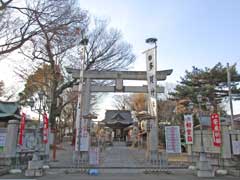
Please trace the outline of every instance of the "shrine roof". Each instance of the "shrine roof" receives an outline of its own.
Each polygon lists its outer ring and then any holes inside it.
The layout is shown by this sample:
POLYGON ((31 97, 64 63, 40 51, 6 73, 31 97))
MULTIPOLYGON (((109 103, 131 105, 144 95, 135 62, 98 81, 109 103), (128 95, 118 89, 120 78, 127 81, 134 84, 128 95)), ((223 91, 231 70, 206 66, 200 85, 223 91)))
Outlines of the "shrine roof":
POLYGON ((125 124, 131 124, 133 123, 133 119, 131 113, 131 111, 127 110, 107 110, 105 114, 105 119, 103 121, 104 123, 109 124, 118 124, 116 123, 125 124))
POLYGON ((9 120, 14 118, 16 118, 14 119, 19 118, 19 106, 17 102, 8 102, 0 101, 0 120, 9 120))

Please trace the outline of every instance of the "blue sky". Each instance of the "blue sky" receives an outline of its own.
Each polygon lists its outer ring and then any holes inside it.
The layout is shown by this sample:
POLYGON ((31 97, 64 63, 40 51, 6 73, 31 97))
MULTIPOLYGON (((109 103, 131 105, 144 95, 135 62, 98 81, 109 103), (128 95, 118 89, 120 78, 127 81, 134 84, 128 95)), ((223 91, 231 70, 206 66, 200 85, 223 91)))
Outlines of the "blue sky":
MULTIPOLYGON (((196 66, 201 68, 206 67, 211 67, 220 62, 224 65, 228 62, 231 64, 237 63, 237 68, 240 72, 240 1, 236 0, 146 0, 79 0, 80 7, 89 11, 93 16, 105 18, 110 21, 110 26, 117 28, 121 31, 125 40, 132 44, 134 52, 137 58, 132 70, 145 70, 145 61, 142 52, 149 47, 144 40, 149 37, 154 37, 158 38, 158 70, 163 69, 173 69, 173 73, 166 81, 174 83, 180 80, 180 76, 184 75, 185 70, 191 70, 192 66, 196 66)), ((111 109, 111 95, 104 99, 104 103, 101 105, 101 109, 111 109)), ((240 112, 239 103, 234 106, 235 113, 240 112)))
MULTIPOLYGON (((186 69, 191 70, 192 66, 204 67, 206 66, 211 67, 218 62, 225 64, 228 62, 232 64, 236 62, 240 63, 240 33, 240 1, 236 0, 159 0, 100 0, 79 0, 80 5, 83 9, 87 9, 94 16, 106 18, 110 21, 110 26, 115 27, 122 31, 124 39, 133 45, 134 52, 137 56, 137 61, 134 66, 134 70, 144 70, 145 66, 144 57, 141 52, 148 47, 143 41, 149 37, 154 37, 158 38, 158 69, 162 69, 173 68, 174 72, 168 80, 175 83, 183 75, 186 69)), ((240 66, 237 65, 237 66, 240 71, 240 66)))

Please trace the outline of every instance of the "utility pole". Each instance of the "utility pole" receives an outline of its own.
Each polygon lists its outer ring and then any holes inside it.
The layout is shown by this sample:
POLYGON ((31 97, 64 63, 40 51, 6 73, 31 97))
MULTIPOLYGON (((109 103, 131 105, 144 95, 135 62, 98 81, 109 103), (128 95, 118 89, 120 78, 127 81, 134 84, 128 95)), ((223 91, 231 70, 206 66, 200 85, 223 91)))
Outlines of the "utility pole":
POLYGON ((233 115, 233 107, 232 100, 231 85, 231 75, 230 70, 229 63, 227 63, 227 77, 228 91, 229 98, 230 108, 230 113, 231 125, 232 129, 234 128, 233 115))

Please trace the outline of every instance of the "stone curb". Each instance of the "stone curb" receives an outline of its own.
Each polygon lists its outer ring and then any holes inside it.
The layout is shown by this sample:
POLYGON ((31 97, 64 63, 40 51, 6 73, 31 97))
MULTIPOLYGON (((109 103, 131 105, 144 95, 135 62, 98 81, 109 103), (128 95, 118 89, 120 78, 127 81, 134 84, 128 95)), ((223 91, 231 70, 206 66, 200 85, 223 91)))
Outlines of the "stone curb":
POLYGON ((3 167, 5 168, 0 168, 0 176, 7 174, 8 174, 8 173, 10 169, 9 167, 3 167))

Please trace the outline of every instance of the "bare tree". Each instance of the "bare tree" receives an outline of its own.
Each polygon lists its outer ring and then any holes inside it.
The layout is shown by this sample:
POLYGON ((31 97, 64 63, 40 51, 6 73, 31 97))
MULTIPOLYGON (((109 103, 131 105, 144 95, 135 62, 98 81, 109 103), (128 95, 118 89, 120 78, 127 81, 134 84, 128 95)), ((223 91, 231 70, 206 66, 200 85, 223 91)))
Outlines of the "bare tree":
MULTIPOLYGON (((114 104, 116 108, 120 110, 125 109, 134 111, 139 112, 143 111, 147 111, 148 101, 148 95, 143 93, 138 93, 134 94, 129 95, 131 96, 122 95, 118 95, 114 96, 115 104, 114 104)), ((176 114, 175 112, 176 110, 176 102, 173 100, 169 99, 170 95, 167 94, 170 92, 167 92, 161 95, 162 99, 159 99, 157 105, 158 103, 158 115, 159 121, 163 121, 173 123, 171 124, 175 124, 177 123, 175 118, 176 114)), ((166 84, 166 88, 170 91, 171 91, 171 87, 168 87, 168 84, 166 84)))
POLYGON ((14 0, 9 0, 5 1, 1 0, 0 3, 0 11, 5 11, 8 7, 8 5, 14 0))
POLYGON ((164 100, 159 100, 158 103, 158 117, 159 121, 170 122, 171 124, 175 124, 178 123, 175 118, 176 116, 175 109, 176 111, 176 102, 172 100, 166 99, 164 100))
POLYGON ((133 94, 131 97, 131 105, 133 110, 137 112, 143 111, 147 111, 147 95, 143 93, 136 93, 138 94, 133 94))
POLYGON ((27 4, 32 2, 27 0, 24 2, 25 1, 7 0, 0 0, 0 56, 6 54, 8 54, 15 50, 19 49, 23 45, 35 35, 38 34, 40 29, 36 26, 35 25, 35 20, 33 16, 34 11, 37 11, 37 9, 33 9, 29 8, 27 4))
MULTIPOLYGON (((123 41, 120 32, 114 29, 109 30, 106 21, 95 20, 95 25, 92 30, 87 30, 89 31, 84 32, 84 36, 88 38, 89 42, 86 51, 86 61, 85 70, 99 70, 97 71, 106 70, 114 70, 127 69, 131 63, 135 60, 135 56, 133 55, 131 46, 127 43, 123 41)), ((79 68, 79 59, 78 52, 75 53, 67 54, 66 55, 71 61, 64 62, 68 64, 75 68, 79 68)), ((62 84, 57 88, 56 94, 60 94, 64 92, 63 91, 77 83, 76 79, 72 80, 68 79, 62 84)), ((113 82, 106 81, 94 81, 93 84, 108 85, 113 82)), ((96 100, 98 96, 94 95, 92 99, 94 103, 91 105, 96 104, 96 100)), ((80 59, 83 59, 82 54, 80 54, 80 59)))
POLYGON ((120 70, 127 69, 131 63, 135 60, 135 56, 132 54, 132 50, 131 45, 130 45, 122 40, 122 38, 121 34, 118 30, 114 29, 109 29, 108 31, 108 25, 106 21, 100 20, 95 20, 95 24, 94 29, 90 32, 88 33, 89 41, 89 45, 87 51, 87 69, 99 70, 120 70))
POLYGON ((124 109, 131 110, 138 112, 142 111, 146 111, 147 103, 147 99, 145 94, 143 93, 135 93, 137 94, 123 95, 115 95, 114 98, 115 102, 114 106, 118 109, 120 110, 124 109))
POLYGON ((75 7, 74 1, 66 0, 42 0, 28 7, 35 10, 32 15, 36 23, 35 25, 40 29, 38 34, 32 37, 29 45, 21 49, 22 54, 29 59, 40 64, 45 63, 49 65, 49 69, 48 72, 51 76, 50 87, 50 92, 47 92, 51 99, 50 115, 49 119, 53 127, 55 126, 55 117, 59 115, 59 112, 57 108, 57 101, 62 91, 58 90, 58 88, 64 81, 61 74, 61 70, 64 59, 66 53, 74 47, 78 45, 76 39, 81 39, 81 33, 86 27, 88 23, 88 17, 86 11, 81 11, 75 7))
MULTIPOLYGON (((62 110, 66 104, 72 101, 63 102, 61 105, 57 104, 57 98, 61 103, 61 96, 69 88, 78 83, 76 79, 72 79, 64 72, 64 66, 71 64, 74 68, 79 68, 79 59, 82 59, 82 55, 79 51, 79 43, 83 36, 89 38, 89 43, 87 47, 87 54, 86 69, 105 70, 110 70, 125 69, 135 60, 135 56, 132 53, 131 46, 123 41, 119 32, 119 31, 112 29, 108 30, 107 24, 103 21, 96 21, 95 27, 91 30, 88 29, 89 17, 86 11, 81 10, 74 5, 74 1, 58 0, 48 0, 40 1, 36 4, 31 5, 31 9, 37 9, 33 13, 33 17, 35 21, 35 26, 40 29, 38 34, 32 37, 28 44, 20 49, 23 55, 38 65, 36 69, 42 68, 44 63, 48 64, 49 68, 47 73, 51 74, 50 82, 47 82, 50 92, 47 93, 51 99, 51 106, 49 119, 53 128, 55 125, 55 118, 60 115, 62 110)), ((41 85, 44 89, 44 84, 39 84, 39 88, 41 85)), ((34 85, 36 87, 36 81, 34 85)))
POLYGON ((114 98, 115 103, 114 101, 114 107, 118 109, 119 110, 131 110, 130 97, 129 95, 114 95, 113 100, 114 98))
MULTIPOLYGON (((75 0, 38 0, 36 1, 26 0, 25 4, 20 6, 15 6, 11 3, 15 0, 4 1, 0 0, 0 16, 0 55, 7 54, 15 50, 19 49, 22 54, 33 63, 35 70, 43 69, 46 64, 48 65, 47 72, 51 76, 47 80, 33 83, 31 85, 38 88, 32 88, 32 92, 25 94, 26 98, 39 89, 46 90, 47 95, 51 98, 51 103, 49 115, 49 119, 52 127, 56 128, 56 117, 60 117, 66 108, 67 102, 62 101, 62 95, 66 92, 68 88, 73 86, 77 81, 64 74, 64 66, 70 64, 70 60, 74 60, 74 57, 69 59, 70 54, 75 54, 75 59, 82 59, 79 53, 79 43, 83 36, 87 36, 89 40, 89 44, 87 48, 87 54, 86 69, 105 70, 114 70, 125 69, 134 61, 135 57, 132 53, 131 46, 123 41, 119 31, 112 29, 109 30, 105 22, 98 22, 92 30, 88 30, 89 17, 87 12, 76 7, 75 0)), ((27 78, 29 74, 23 72, 22 77, 27 78)), ((75 63, 71 63, 76 67, 79 66, 75 63)), ((31 75, 34 75, 35 71, 33 69, 31 75)), ((43 78, 46 74, 42 74, 43 78)))

